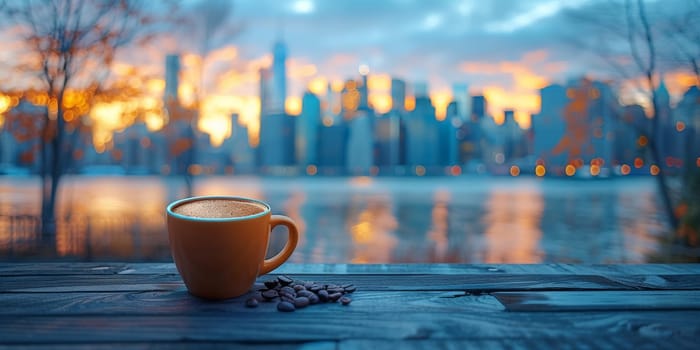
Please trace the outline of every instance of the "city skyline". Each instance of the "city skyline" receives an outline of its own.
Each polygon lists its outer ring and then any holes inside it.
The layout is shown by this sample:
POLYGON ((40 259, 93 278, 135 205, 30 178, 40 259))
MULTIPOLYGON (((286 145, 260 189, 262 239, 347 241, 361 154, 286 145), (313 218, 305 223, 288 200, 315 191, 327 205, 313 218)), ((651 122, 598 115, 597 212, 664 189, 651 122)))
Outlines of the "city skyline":
MULTIPOLYGON (((555 1, 495 1, 483 4, 470 1, 445 1, 436 3, 406 0, 393 0, 377 4, 369 1, 337 2, 298 0, 281 4, 271 1, 184 1, 182 10, 195 22, 213 14, 219 14, 204 56, 198 46, 202 38, 198 34, 196 23, 161 37, 149 46, 142 48, 125 48, 118 57, 113 69, 114 79, 126 79, 136 71, 147 77, 144 100, 150 103, 161 99, 165 91, 164 56, 177 53, 181 55, 180 97, 185 106, 200 102, 199 129, 210 134, 214 143, 219 144, 234 131, 228 125, 231 113, 238 113, 240 122, 248 127, 251 142, 256 144, 259 130, 259 69, 272 67, 272 47, 277 40, 283 40, 287 47, 288 96, 285 102, 287 113, 299 115, 303 93, 308 89, 323 98, 328 83, 340 90, 345 80, 359 78, 359 67, 369 67, 369 102, 379 114, 388 111, 391 105, 391 78, 398 78, 407 83, 409 99, 414 85, 426 85, 439 119, 443 116, 451 99, 454 84, 461 84, 469 94, 483 94, 489 102, 487 114, 500 123, 505 109, 513 109, 515 119, 522 127, 529 128, 529 116, 540 112, 539 89, 553 83, 561 83, 587 75, 604 80, 610 77, 593 54, 584 53, 561 40, 578 28, 567 21, 569 11, 587 11, 600 5, 596 0, 580 0, 563 3, 555 1), (199 77, 200 67, 205 76, 199 77)), ((94 111, 93 117, 101 126, 103 139, 128 125, 112 122, 119 108, 101 108, 94 111)), ((675 71, 663 71, 673 102, 677 101, 692 81, 688 75, 675 71)), ((0 54, 2 60, 13 60, 10 50, 0 54)), ((10 40, 11 32, 0 33, 0 41, 10 40)), ((152 129, 162 128, 162 121, 152 120, 152 129)), ((650 9, 659 10, 659 3, 649 2, 650 9)), ((674 7, 668 6, 663 11, 674 11, 674 7)))

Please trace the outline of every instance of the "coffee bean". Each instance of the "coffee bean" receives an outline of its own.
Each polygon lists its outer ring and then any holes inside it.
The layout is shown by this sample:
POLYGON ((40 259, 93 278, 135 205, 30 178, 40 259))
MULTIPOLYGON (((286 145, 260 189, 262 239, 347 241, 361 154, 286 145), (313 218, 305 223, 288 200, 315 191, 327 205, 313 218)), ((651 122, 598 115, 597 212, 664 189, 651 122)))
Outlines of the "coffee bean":
POLYGON ((303 284, 306 289, 310 289, 314 284, 313 282, 304 282, 303 284))
POLYGON ((313 292, 315 292, 315 293, 323 289, 323 286, 316 284, 315 284, 308 288, 308 289, 313 292))
POLYGON ((335 302, 343 296, 343 294, 338 292, 336 293, 329 294, 328 299, 333 302, 335 302))
POLYGON ((339 287, 335 287, 333 288, 328 288, 327 291, 332 294, 333 293, 343 293, 346 291, 343 288, 339 287))
POLYGON ((344 296, 345 297, 340 298, 340 301, 342 305, 349 305, 352 301, 352 299, 348 297, 344 296))
POLYGON ((314 293, 311 292, 307 290, 301 290, 296 293, 297 298, 298 297, 307 297, 307 298, 314 293))
POLYGON ((311 293, 308 297, 310 304, 315 304, 319 303, 320 300, 317 294, 311 293))
POLYGON ((280 293, 285 293, 294 296, 296 295, 296 291, 291 287, 287 286, 285 286, 280 289, 280 293))
POLYGON ((258 306, 258 300, 254 298, 250 298, 246 300, 245 305, 245 306, 250 308, 254 308, 258 306))
POLYGON ((286 286, 292 283, 293 281, 293 279, 292 279, 287 276, 281 275, 283 276, 278 276, 278 278, 277 278, 281 285, 286 286))
POLYGON ((291 312, 295 311, 296 308, 294 304, 290 302, 286 301, 282 301, 278 303, 277 306, 278 311, 287 312, 291 312))
POLYGON ((295 291, 299 292, 299 291, 307 289, 302 285, 300 284, 296 284, 298 285, 294 285, 294 287, 293 287, 295 291))
POLYGON ((356 291, 356 287, 354 285, 350 284, 349 285, 343 286, 345 292, 348 293, 354 293, 352 292, 356 291))
POLYGON ((304 297, 299 297, 295 299, 294 300, 294 304, 296 308, 303 308, 309 305, 310 304, 310 300, 308 298, 304 297))
POLYGON ((268 300, 271 300, 279 296, 278 292, 276 290, 272 289, 268 290, 266 290, 261 293, 262 297, 268 300))
POLYGON ((280 301, 284 301, 292 303, 294 303, 295 298, 287 295, 284 295, 280 297, 280 301))
POLYGON ((329 295, 327 291, 324 289, 320 290, 319 290, 317 294, 320 300, 324 302, 328 300, 329 295))
POLYGON ((275 280, 268 280, 270 281, 265 281, 264 284, 268 289, 272 289, 276 287, 278 284, 279 283, 275 280))
POLYGON ((325 289, 329 290, 327 289, 335 289, 339 287, 340 286, 338 286, 334 284, 328 284, 330 285, 326 285, 325 288, 325 289))

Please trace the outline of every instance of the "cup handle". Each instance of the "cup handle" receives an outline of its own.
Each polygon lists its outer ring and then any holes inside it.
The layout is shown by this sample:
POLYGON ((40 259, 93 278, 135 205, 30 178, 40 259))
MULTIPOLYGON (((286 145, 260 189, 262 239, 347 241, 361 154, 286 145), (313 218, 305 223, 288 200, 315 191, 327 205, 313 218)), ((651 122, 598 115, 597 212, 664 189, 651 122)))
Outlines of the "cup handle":
POLYGON ((271 215, 270 224, 270 231, 279 225, 283 225, 287 227, 288 231, 288 239, 282 250, 277 254, 269 259, 265 259, 258 275, 263 275, 268 273, 280 266, 283 263, 290 257, 296 247, 298 240, 298 230, 296 225, 289 217, 281 215, 271 215))

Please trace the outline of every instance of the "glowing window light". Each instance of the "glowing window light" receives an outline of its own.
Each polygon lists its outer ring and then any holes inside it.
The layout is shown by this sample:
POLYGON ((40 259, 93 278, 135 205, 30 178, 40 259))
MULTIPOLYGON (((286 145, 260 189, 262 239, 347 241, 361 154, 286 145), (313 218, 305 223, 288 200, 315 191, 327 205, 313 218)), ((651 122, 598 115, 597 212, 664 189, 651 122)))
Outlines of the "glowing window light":
POLYGON ((565 167, 565 174, 568 176, 573 176, 576 172, 576 167, 573 165, 570 164, 565 167))
POLYGON ((535 168, 535 172, 536 176, 541 177, 545 175, 546 173, 546 169, 544 165, 537 165, 535 168))
POLYGON ((650 168, 650 174, 654 176, 658 175, 660 171, 660 168, 656 165, 652 165, 650 168))
POLYGON ((312 176, 316 175, 318 170, 316 166, 314 165, 308 165, 306 168, 306 173, 311 176, 312 176))
POLYGON ((629 165, 625 164, 621 166, 620 170, 622 175, 628 175, 630 173, 631 169, 631 167, 629 165))
POLYGON ((450 168, 450 173, 452 176, 456 176, 461 175, 462 170, 460 166, 456 165, 455 165, 451 167, 450 168))
POLYGON ((518 166, 514 165, 513 164, 510 168, 510 175, 514 177, 515 177, 519 176, 520 172, 520 170, 518 166))
POLYGON ((699 167, 700 167, 700 158, 699 156, 696 160, 696 166, 699 167))
POLYGON ((634 164, 635 168, 642 168, 640 167, 644 166, 644 162, 641 157, 637 157, 636 159, 635 157, 634 164))
POLYGON ((420 176, 424 176, 426 172, 425 166, 419 165, 417 167, 416 165, 415 171, 416 175, 420 176))
POLYGON ((637 142, 640 147, 645 147, 648 143, 648 138, 645 136, 643 135, 638 138, 637 142))
POLYGON ((679 132, 681 132, 685 130, 685 123, 681 121, 677 121, 679 122, 676 122, 676 130, 679 132))
POLYGON ((592 165, 590 168, 590 174, 593 176, 598 176, 600 173, 600 167, 597 165, 592 165))

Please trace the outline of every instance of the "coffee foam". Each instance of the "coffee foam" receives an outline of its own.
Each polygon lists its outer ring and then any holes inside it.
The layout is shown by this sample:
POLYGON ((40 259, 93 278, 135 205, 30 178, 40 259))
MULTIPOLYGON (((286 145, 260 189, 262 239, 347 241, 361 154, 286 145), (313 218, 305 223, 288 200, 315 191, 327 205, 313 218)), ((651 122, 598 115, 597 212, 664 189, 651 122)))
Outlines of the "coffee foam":
POLYGON ((221 218, 244 217, 260 213, 267 209, 262 206, 251 202, 239 201, 228 199, 201 199, 181 204, 173 208, 173 212, 186 216, 204 218, 221 218))

